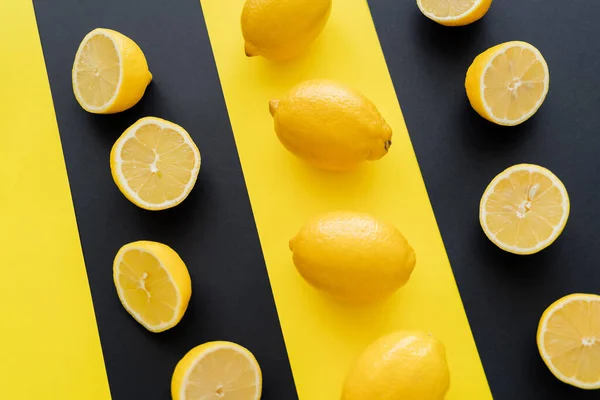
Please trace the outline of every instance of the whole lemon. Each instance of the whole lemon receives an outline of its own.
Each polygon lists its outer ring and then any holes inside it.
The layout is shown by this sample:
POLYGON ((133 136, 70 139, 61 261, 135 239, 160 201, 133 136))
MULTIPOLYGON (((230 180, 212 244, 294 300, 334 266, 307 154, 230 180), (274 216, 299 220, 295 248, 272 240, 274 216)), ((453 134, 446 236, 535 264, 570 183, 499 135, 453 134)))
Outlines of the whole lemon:
POLYGON ((343 387, 341 400, 443 400, 449 387, 450 379, 444 345, 430 334, 417 331, 400 331, 385 336, 377 340, 365 349, 347 376, 343 387))
POLYGON ((393 226, 368 214, 340 211, 319 215, 304 225, 289 244, 293 254, 293 261, 298 271, 309 283, 340 301, 357 304, 373 302, 387 297, 406 284, 414 268, 416 261, 414 251, 402 234, 393 226))
POLYGON ((281 61, 293 58, 303 53, 318 36, 324 27, 329 17, 332 4, 332 0, 247 0, 242 11, 241 22, 242 31, 245 41, 245 52, 247 56, 262 56, 268 59, 281 61))
POLYGON ((310 80, 293 87, 282 99, 270 101, 270 111, 274 119, 276 132, 281 143, 291 152, 320 168, 332 170, 345 170, 352 169, 365 160, 377 160, 386 155, 391 144, 392 131, 373 103, 361 94, 342 84, 327 80, 310 80))

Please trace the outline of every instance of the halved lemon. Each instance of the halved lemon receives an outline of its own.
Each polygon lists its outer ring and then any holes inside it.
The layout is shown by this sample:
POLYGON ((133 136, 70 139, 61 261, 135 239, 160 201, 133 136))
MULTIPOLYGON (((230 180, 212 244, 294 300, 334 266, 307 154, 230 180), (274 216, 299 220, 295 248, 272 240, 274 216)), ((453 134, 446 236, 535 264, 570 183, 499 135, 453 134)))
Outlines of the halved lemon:
POLYGON ((513 41, 494 46, 477 56, 467 71, 465 85, 468 98, 473 108, 484 118, 499 125, 512 126, 522 123, 534 115, 542 104, 547 94, 549 87, 549 72, 547 64, 540 51, 529 43, 518 41, 513 41))
POLYGON ((569 215, 570 205, 568 194, 564 185, 552 172, 545 168, 536 165, 526 164, 518 164, 507 169, 495 177, 486 189, 481 199, 479 216, 481 225, 488 238, 499 247, 506 251, 517 254, 532 254, 542 250, 554 242, 564 229, 569 215))
POLYGON ((196 182, 200 167, 201 159, 199 150, 188 133, 180 126, 168 121, 153 117, 147 117, 139 120, 124 132, 113 146, 110 157, 110 163, 113 179, 122 193, 132 202, 142 208, 150 210, 161 210, 173 207, 179 204, 188 196, 196 182))
POLYGON ((422 13, 427 17, 434 21, 446 26, 462 26, 467 25, 476 21, 483 17, 487 12, 491 6, 492 0, 417 0, 417 4, 422 13))
POLYGON ((138 241, 124 245, 116 255, 113 266, 113 276, 119 299, 126 310, 141 324, 151 332, 160 332, 170 329, 179 323, 187 308, 191 295, 191 280, 186 265, 175 251, 166 245, 157 242, 145 241, 138 241))
POLYGON ((78 48, 72 71, 72 83, 75 96, 80 105, 88 112, 102 114, 116 113, 133 107, 142 97, 148 85, 152 79, 145 56, 139 46, 132 40, 119 32, 109 29, 97 28, 86 35, 78 48))
POLYGON ((547 308, 540 319, 537 334, 537 344, 541 357, 550 370, 559 380, 582 389, 600 389, 600 296, 591 294, 572 294, 559 299, 547 308))
POLYGON ((262 392, 262 374, 258 362, 250 351, 240 345, 230 342, 218 341, 206 343, 196 347, 187 353, 176 366, 172 379, 171 389, 173 400, 259 400, 262 392))

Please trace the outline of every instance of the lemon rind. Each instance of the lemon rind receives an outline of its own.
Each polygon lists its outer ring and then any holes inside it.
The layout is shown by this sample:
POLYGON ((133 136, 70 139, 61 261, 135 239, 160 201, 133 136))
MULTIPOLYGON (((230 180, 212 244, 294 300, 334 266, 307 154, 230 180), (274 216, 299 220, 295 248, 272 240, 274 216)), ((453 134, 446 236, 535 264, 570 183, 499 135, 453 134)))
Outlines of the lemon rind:
POLYGON ((561 298, 552 303, 543 313, 538 326, 537 337, 539 353, 543 361, 554 376, 561 381, 579 388, 589 390, 600 389, 600 379, 598 382, 591 384, 582 382, 576 379, 567 377, 558 370, 551 361, 550 356, 546 353, 545 348, 544 334, 547 329, 547 325, 550 318, 554 313, 565 306, 565 305, 575 301, 586 301, 590 302, 595 301, 600 302, 600 296, 591 294, 578 293, 574 293, 561 298))
POLYGON ((127 134, 120 137, 115 144, 111 156, 114 163, 113 171, 119 182, 118 186, 126 197, 135 204, 142 208, 153 211, 162 210, 174 207, 181 203, 189 194, 196 183, 201 164, 201 155, 196 145, 187 131, 177 124, 154 117, 144 117, 136 122, 127 130, 127 134), (184 139, 185 143, 189 145, 192 149, 196 157, 194 167, 191 171, 191 177, 184 190, 180 196, 172 200, 166 201, 162 203, 155 204, 144 201, 139 195, 130 188, 121 168, 122 164, 122 160, 120 156, 122 148, 127 139, 133 137, 140 128, 148 124, 155 124, 163 128, 176 130, 184 139))
POLYGON ((75 96, 80 104, 86 111, 94 113, 101 113, 112 107, 118 97, 118 95, 122 85, 123 75, 123 62, 121 52, 119 51, 119 47, 109 31, 103 28, 96 28, 87 34, 82 41, 75 56, 75 60, 72 72, 72 77, 75 96), (88 104, 83 98, 79 90, 79 86, 77 80, 76 67, 86 44, 94 36, 100 35, 99 34, 104 36, 112 42, 119 59, 119 80, 114 94, 108 103, 100 107, 95 107, 88 104))
POLYGON ((179 399, 186 400, 185 389, 188 385, 190 375, 200 361, 210 354, 222 349, 230 349, 244 356, 253 367, 255 378, 255 384, 256 390, 254 399, 259 400, 262 390, 261 373, 256 371, 260 371, 260 367, 256 359, 249 350, 237 344, 229 342, 218 342, 210 344, 208 348, 203 350, 199 355, 197 355, 186 371, 181 381, 179 389, 179 399))
POLYGON ((548 66, 541 52, 535 47, 528 43, 520 41, 510 41, 502 44, 489 58, 480 75, 480 94, 481 102, 490 120, 497 124, 505 126, 513 126, 521 124, 530 118, 539 110, 545 99, 549 90, 549 71, 548 66), (519 47, 530 50, 535 54, 537 59, 540 60, 545 72, 544 87, 544 91, 536 104, 529 113, 525 114, 516 120, 511 120, 504 118, 497 118, 493 113, 486 101, 484 95, 485 88, 484 78, 493 61, 502 53, 505 53, 508 49, 514 47, 519 47))
POLYGON ((508 168, 496 176, 490 183, 485 190, 480 203, 480 223, 487 238, 503 250, 514 254, 523 255, 530 255, 538 252, 549 246, 559 237, 567 223, 570 211, 570 202, 566 188, 556 175, 546 168, 532 164, 519 164, 508 168), (560 222, 553 229, 553 234, 543 241, 532 247, 526 248, 515 246, 511 246, 499 241, 495 235, 491 233, 486 221, 487 212, 484 207, 486 203, 499 181, 506 178, 516 171, 521 171, 523 170, 530 172, 538 172, 542 173, 549 178, 562 194, 563 202, 562 206, 564 211, 560 222))
POLYGON ((182 301, 178 287, 170 272, 163 263, 156 255, 142 247, 134 244, 130 244, 121 248, 117 254, 114 261, 114 268, 113 277, 120 302, 129 314, 138 322, 151 332, 157 333, 165 331, 177 325, 180 319, 178 317, 181 313, 179 312, 182 307, 182 301), (174 311, 173 318, 169 321, 156 325, 148 324, 139 313, 132 309, 126 301, 125 302, 124 292, 118 282, 117 277, 121 271, 120 266, 123 262, 124 253, 134 250, 135 252, 136 250, 151 256, 158 262, 160 266, 166 273, 171 283, 176 289, 177 302, 173 310, 174 311))

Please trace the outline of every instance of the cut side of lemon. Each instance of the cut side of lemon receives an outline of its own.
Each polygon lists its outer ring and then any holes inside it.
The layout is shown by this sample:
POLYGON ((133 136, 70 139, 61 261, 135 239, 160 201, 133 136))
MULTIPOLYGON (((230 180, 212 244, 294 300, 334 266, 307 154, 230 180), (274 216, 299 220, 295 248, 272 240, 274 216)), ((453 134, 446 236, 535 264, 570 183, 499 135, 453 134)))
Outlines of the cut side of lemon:
POLYGON ((161 210, 173 207, 179 204, 189 195, 195 184, 199 172, 201 161, 200 152, 190 136, 182 127, 171 122, 153 117, 141 118, 123 133, 113 146, 110 157, 110 162, 113 179, 122 193, 131 201, 139 207, 150 210, 161 210))
POLYGON ((141 324, 151 332, 160 332, 170 329, 179 323, 186 311, 191 295, 191 281, 187 268, 182 260, 174 250, 167 246, 158 242, 138 241, 123 246, 116 255, 113 266, 113 276, 119 299, 126 310, 141 324))
POLYGON ((505 251, 517 254, 532 254, 542 250, 554 242, 564 229, 569 215, 570 207, 568 194, 564 185, 552 172, 545 168, 530 164, 519 164, 507 169, 494 178, 483 194, 480 205, 480 222, 483 230, 490 240, 505 251))
POLYGON ((500 125, 513 126, 521 123, 532 117, 542 104, 547 94, 549 87, 549 72, 547 64, 539 50, 527 42, 514 41, 501 44, 491 48, 476 57, 467 72, 465 83, 467 95, 472 106, 480 115, 490 121, 500 125))
POLYGON ((77 51, 72 71, 72 83, 75 96, 80 105, 90 113, 106 114, 120 112, 133 107, 142 97, 152 78, 146 59, 142 51, 134 41, 120 33, 109 29, 97 28, 85 36, 77 51))
POLYGON ((177 365, 172 378, 171 390, 173 400, 259 400, 262 392, 262 374, 258 363, 252 353, 245 348, 235 343, 219 341, 206 343, 196 347, 186 354, 177 365))
POLYGON ((447 26, 463 26, 474 22, 482 18, 487 12, 491 6, 492 0, 417 0, 418 7, 425 16, 438 23, 447 26))
POLYGON ((558 300, 546 309, 540 320, 537 333, 537 343, 541 357, 550 370, 559 380, 582 389, 600 389, 600 296, 591 294, 572 294, 558 300))

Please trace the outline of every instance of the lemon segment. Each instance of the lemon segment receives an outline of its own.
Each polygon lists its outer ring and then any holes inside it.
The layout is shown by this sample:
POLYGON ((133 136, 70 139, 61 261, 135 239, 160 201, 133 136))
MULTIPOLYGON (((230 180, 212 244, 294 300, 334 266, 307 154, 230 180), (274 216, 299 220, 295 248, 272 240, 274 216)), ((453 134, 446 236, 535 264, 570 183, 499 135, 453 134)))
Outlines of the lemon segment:
POLYGON ((331 12, 332 0, 297 0, 291 1, 269 0, 247 0, 244 5, 241 17, 241 23, 242 33, 245 40, 245 54, 250 57, 260 56, 277 61, 289 60, 302 54, 319 35, 325 26, 331 12))
POLYGON ((352 304, 362 304, 376 302, 391 295, 407 283, 414 269, 416 260, 414 251, 406 239, 395 227, 368 214, 340 211, 319 215, 307 222, 289 244, 293 254, 293 261, 299 273, 309 283, 339 301, 352 304))
POLYGON ((385 336, 377 340, 365 349, 347 375, 343 386, 341 400, 443 400, 450 386, 450 374, 444 345, 431 334, 417 331, 400 331, 385 336))
POLYGON ((113 146, 110 157, 110 162, 113 179, 122 193, 132 202, 142 208, 150 210, 161 210, 173 207, 179 204, 188 196, 196 182, 201 162, 200 152, 190 136, 182 127, 171 122, 152 117, 141 118, 123 133, 113 146))
POLYGON ((530 44, 525 42, 513 41, 494 46, 476 57, 467 72, 465 86, 468 98, 473 108, 483 117, 490 121, 500 125, 511 126, 517 125, 525 121, 535 114, 545 99, 549 88, 549 72, 547 64, 539 50, 530 44))
POLYGON ((130 108, 139 102, 152 78, 146 59, 142 51, 134 41, 118 32, 109 29, 97 28, 86 35, 80 45, 76 55, 72 71, 72 83, 75 96, 80 105, 87 111, 92 113, 105 114, 120 112, 130 108))
POLYGON ((480 205, 480 222, 483 230, 490 240, 505 251, 517 254, 530 254, 538 252, 547 247, 555 241, 564 229, 569 215, 570 205, 568 194, 564 185, 552 172, 540 166, 528 164, 520 164, 509 168, 495 177, 486 189, 482 197, 480 205))
POLYGON ((187 308, 191 295, 191 281, 187 268, 177 253, 169 247, 161 243, 146 241, 138 241, 123 246, 116 255, 113 266, 113 277, 119 298, 125 309, 142 325, 151 332, 161 332, 176 326, 182 318, 187 308))
POLYGON ((541 357, 550 370, 559 380, 582 389, 600 389, 600 296, 591 294, 571 294, 556 301, 546 309, 540 320, 537 333, 537 344, 541 357))
POLYGON ((492 0, 417 0, 417 4, 422 13, 427 17, 436 22, 442 25, 449 26, 462 26, 470 24, 482 18, 487 12, 491 6, 492 0))
POLYGON ((206 343, 196 347, 186 354, 177 365, 173 374, 171 385, 172 400, 259 400, 262 392, 262 375, 260 367, 252 353, 243 347, 235 343, 219 341, 206 343))

